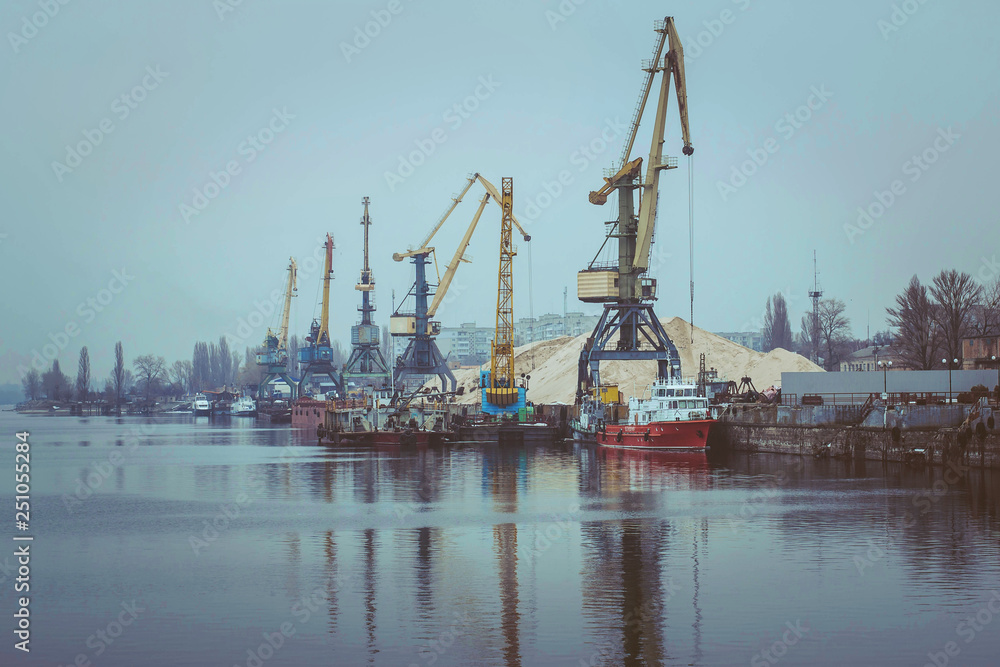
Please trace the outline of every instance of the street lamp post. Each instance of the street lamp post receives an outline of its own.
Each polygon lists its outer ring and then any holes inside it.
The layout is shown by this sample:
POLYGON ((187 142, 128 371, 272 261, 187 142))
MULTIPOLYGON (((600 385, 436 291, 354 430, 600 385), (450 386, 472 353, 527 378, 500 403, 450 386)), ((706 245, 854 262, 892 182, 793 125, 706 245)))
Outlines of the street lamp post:
POLYGON ((887 361, 883 360, 878 361, 878 366, 882 368, 883 372, 884 382, 884 387, 883 394, 885 394, 886 400, 888 399, 887 384, 887 371, 892 364, 891 360, 887 361))
POLYGON ((946 359, 942 359, 942 363, 948 364, 949 382, 949 386, 948 403, 950 404, 952 401, 952 363, 957 364, 959 359, 955 358, 950 362, 946 359))
POLYGON ((1000 403, 1000 363, 998 363, 998 357, 995 355, 991 355, 991 359, 996 366, 997 370, 997 384, 996 388, 997 390, 997 394, 996 398, 999 405, 1000 403))

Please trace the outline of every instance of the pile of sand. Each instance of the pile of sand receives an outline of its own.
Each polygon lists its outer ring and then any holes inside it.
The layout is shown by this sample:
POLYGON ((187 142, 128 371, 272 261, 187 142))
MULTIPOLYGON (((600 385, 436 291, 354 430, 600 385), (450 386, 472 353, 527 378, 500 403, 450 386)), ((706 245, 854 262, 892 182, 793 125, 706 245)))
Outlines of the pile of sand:
MULTIPOLYGON (((804 372, 823 371, 820 367, 800 355, 778 348, 765 354, 750 349, 717 335, 695 327, 678 317, 660 321, 678 350, 684 377, 697 377, 700 353, 705 353, 707 367, 717 369, 720 377, 739 382, 742 377, 749 376, 759 391, 773 385, 780 386, 781 372, 804 372)), ((515 349, 515 374, 530 374, 529 400, 538 403, 551 404, 555 403, 572 404, 575 399, 579 355, 589 334, 574 337, 562 337, 521 346, 515 349)), ((630 362, 611 361, 601 363, 601 383, 616 383, 625 397, 642 393, 656 376, 656 363, 651 361, 630 362)), ((465 386, 465 395, 459 398, 460 403, 478 403, 481 397, 478 389, 479 369, 459 369, 454 372, 459 386, 465 386)), ((436 378, 430 385, 437 386, 436 378)))

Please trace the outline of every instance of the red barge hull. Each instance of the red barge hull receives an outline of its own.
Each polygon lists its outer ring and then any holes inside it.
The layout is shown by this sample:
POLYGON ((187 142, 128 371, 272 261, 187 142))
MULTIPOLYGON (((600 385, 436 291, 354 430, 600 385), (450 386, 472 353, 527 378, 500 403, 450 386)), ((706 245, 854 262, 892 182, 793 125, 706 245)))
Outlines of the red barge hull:
POLYGON ((652 422, 644 425, 630 424, 607 424, 597 433, 577 433, 578 437, 586 441, 594 441, 603 446, 666 450, 702 450, 706 448, 709 431, 715 420, 704 420, 652 422))
POLYGON ((324 423, 326 407, 326 402, 306 397, 302 397, 293 402, 291 409, 291 423, 293 428, 307 428, 314 433, 318 427, 324 423))

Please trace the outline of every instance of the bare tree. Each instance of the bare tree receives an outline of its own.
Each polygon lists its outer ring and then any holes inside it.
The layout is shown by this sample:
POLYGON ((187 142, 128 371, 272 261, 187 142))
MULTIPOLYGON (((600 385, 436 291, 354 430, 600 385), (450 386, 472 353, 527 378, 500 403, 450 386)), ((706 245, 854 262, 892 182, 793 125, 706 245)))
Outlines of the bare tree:
POLYGON ((223 385, 230 384, 232 375, 232 357, 227 338, 224 336, 220 336, 218 347, 219 371, 218 383, 223 385))
POLYGON ((174 362, 170 369, 170 378, 173 383, 179 386, 181 393, 192 390, 192 377, 193 371, 192 362, 188 360, 179 360, 174 362))
POLYGON ((138 374, 138 378, 144 389, 146 403, 149 403, 151 392, 157 382, 164 378, 165 372, 165 361, 163 357, 159 357, 152 354, 138 356, 133 362, 133 364, 138 374))
POLYGON ((332 363, 334 368, 340 369, 347 360, 347 353, 340 340, 333 340, 331 345, 332 351, 332 363))
POLYGON ((298 353, 300 345, 297 335, 293 335, 289 337, 287 345, 287 352, 288 356, 286 366, 288 373, 294 377, 298 375, 298 353))
POLYGON ((929 289, 931 294, 936 301, 936 306, 933 310, 934 319, 941 331, 942 345, 948 359, 961 359, 962 355, 961 339, 966 336, 970 326, 972 309, 979 303, 982 289, 969 274, 952 270, 944 270, 935 277, 929 289))
POLYGON ((62 372, 58 360, 54 360, 51 369, 40 376, 42 389, 47 398, 54 400, 70 398, 72 393, 72 380, 62 372))
POLYGON ((888 321, 893 330, 894 345, 905 365, 917 370, 929 370, 936 367, 940 342, 938 328, 934 318, 934 306, 929 299, 927 286, 921 284, 918 278, 914 275, 903 292, 896 296, 897 308, 887 308, 888 321))
POLYGON ((845 344, 849 337, 850 321, 844 314, 847 305, 841 300, 832 298, 820 300, 818 314, 818 323, 819 339, 825 350, 824 367, 828 370, 832 370, 837 367, 845 344))
POLYGON ((234 387, 238 385, 240 372, 241 356, 236 349, 231 351, 230 374, 229 378, 227 379, 227 383, 234 387))
POLYGON ((800 326, 800 331, 797 336, 797 352, 804 357, 811 359, 814 357, 815 347, 813 343, 813 336, 816 329, 813 320, 813 313, 809 311, 802 316, 800 326))
POLYGON ((983 285, 979 303, 973 309, 969 330, 970 334, 980 336, 995 336, 1000 334, 1000 278, 997 278, 994 282, 988 285, 983 285))
POLYGON ((90 392, 91 376, 91 371, 88 347, 84 346, 80 352, 76 382, 76 391, 78 400, 83 401, 87 400, 90 392))
POLYGON ((207 343, 203 342, 196 342, 194 348, 192 362, 193 370, 191 391, 198 391, 207 388, 212 384, 211 379, 211 368, 209 348, 207 343))
POLYGON ((34 400, 39 397, 41 390, 41 377, 39 373, 35 368, 31 368, 22 379, 22 386, 25 397, 30 400, 34 400))
POLYGON ((130 393, 132 393, 136 386, 136 381, 132 371, 126 368, 124 372, 124 376, 122 388, 123 392, 122 394, 123 398, 127 398, 130 393))
POLYGON ((245 351, 245 359, 239 376, 241 385, 258 386, 263 377, 263 373, 261 368, 256 362, 256 349, 247 347, 245 351))
POLYGON ((763 341, 764 351, 768 352, 776 348, 791 350, 793 343, 790 323, 787 311, 787 306, 784 296, 779 292, 767 300, 764 318, 763 332, 763 341))
POLYGON ((876 331, 871 341, 871 344, 877 347, 885 347, 891 345, 893 341, 893 337, 891 331, 876 331))
POLYGON ((115 394, 115 403, 117 415, 121 416, 121 405, 122 399, 128 388, 127 383, 127 370, 125 366, 123 349, 121 341, 117 341, 115 348, 115 363, 112 374, 112 378, 115 394))

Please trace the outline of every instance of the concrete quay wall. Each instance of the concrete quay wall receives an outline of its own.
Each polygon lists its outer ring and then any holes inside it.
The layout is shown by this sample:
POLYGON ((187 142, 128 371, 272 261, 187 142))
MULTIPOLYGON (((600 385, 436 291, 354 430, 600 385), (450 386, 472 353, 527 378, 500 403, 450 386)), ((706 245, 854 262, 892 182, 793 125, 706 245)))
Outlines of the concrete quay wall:
POLYGON ((859 406, 742 406, 726 414, 713 427, 709 441, 710 447, 743 451, 779 453, 818 457, 857 458, 869 460, 896 461, 927 465, 941 465, 953 460, 972 467, 1000 468, 1000 429, 969 433, 959 429, 969 410, 969 406, 953 405, 949 406, 899 406, 886 410, 880 406, 863 415, 859 406))

